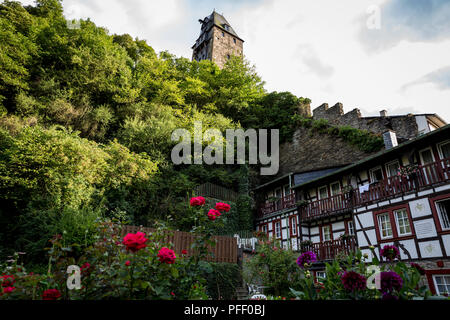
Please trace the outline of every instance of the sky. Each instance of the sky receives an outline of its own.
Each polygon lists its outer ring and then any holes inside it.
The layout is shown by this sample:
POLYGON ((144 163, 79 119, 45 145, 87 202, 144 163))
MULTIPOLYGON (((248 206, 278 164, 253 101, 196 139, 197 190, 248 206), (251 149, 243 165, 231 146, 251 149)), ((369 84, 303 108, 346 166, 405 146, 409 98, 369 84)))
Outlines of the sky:
MULTIPOLYGON (((450 123, 450 0, 231 0, 225 1, 203 0, 64 0, 62 5, 67 19, 89 18, 99 26, 106 27, 112 35, 127 33, 134 37, 146 40, 157 52, 167 50, 175 55, 192 58, 192 46, 200 33, 200 24, 198 20, 210 15, 213 10, 223 14, 244 43, 244 56, 255 66, 258 73, 266 83, 265 88, 269 91, 289 91, 298 96, 311 98, 311 109, 327 102, 330 107, 339 102, 343 104, 345 113, 359 107, 363 116, 379 115, 379 111, 385 109, 391 115, 414 113, 436 113, 450 123)), ((22 0, 22 4, 33 4, 33 0, 22 0)))

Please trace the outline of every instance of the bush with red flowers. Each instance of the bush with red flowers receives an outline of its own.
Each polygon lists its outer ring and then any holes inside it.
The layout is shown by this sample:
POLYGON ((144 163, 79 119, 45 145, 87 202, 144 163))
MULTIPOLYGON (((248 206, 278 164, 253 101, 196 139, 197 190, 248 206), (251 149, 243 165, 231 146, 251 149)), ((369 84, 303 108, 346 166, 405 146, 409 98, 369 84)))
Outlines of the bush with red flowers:
POLYGON ((201 196, 197 196, 199 197, 192 197, 190 200, 190 206, 194 207, 197 206, 203 206, 205 203, 205 198, 201 196))
POLYGON ((43 300, 56 300, 60 298, 61 296, 61 294, 59 290, 57 289, 48 289, 43 292, 42 297, 43 300))
POLYGON ((229 212, 231 207, 230 206, 229 204, 223 203, 222 202, 218 202, 217 204, 216 202, 215 209, 219 211, 229 212))

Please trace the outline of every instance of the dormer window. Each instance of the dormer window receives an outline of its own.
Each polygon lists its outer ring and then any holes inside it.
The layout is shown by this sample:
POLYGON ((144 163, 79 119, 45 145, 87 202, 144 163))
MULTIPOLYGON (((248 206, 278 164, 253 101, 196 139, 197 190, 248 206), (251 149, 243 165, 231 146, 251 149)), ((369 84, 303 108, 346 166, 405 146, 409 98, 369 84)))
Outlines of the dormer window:
POLYGON ((226 24, 224 24, 224 29, 228 31, 229 31, 229 26, 226 24))

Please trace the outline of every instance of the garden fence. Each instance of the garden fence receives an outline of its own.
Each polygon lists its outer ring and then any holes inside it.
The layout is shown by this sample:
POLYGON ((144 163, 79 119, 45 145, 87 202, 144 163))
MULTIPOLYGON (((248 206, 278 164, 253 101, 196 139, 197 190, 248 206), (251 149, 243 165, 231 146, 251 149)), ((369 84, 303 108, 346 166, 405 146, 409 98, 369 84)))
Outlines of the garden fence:
MULTIPOLYGON (((238 250, 237 239, 233 237, 221 236, 213 236, 212 239, 216 241, 216 245, 212 247, 208 247, 213 256, 208 256, 205 260, 212 262, 238 263, 238 250)), ((189 232, 175 231, 164 231, 164 242, 173 244, 173 249, 178 257, 183 249, 188 252, 186 256, 190 256, 192 252, 191 245, 195 240, 195 235, 189 232)), ((141 231, 147 234, 153 233, 156 229, 145 227, 126 225, 122 226, 122 236, 128 233, 136 233, 137 231, 141 231)))

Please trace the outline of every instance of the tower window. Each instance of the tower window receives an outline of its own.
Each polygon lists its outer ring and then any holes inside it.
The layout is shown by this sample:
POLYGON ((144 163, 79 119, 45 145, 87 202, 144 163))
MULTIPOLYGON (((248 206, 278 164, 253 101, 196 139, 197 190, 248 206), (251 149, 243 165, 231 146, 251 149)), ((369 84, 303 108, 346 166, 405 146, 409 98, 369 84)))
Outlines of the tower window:
POLYGON ((227 59, 230 59, 230 55, 228 53, 227 55, 227 59))
POLYGON ((222 31, 222 36, 225 37, 225 33, 223 32, 222 31))
POLYGON ((233 38, 233 41, 236 45, 236 40, 237 39, 233 38))

